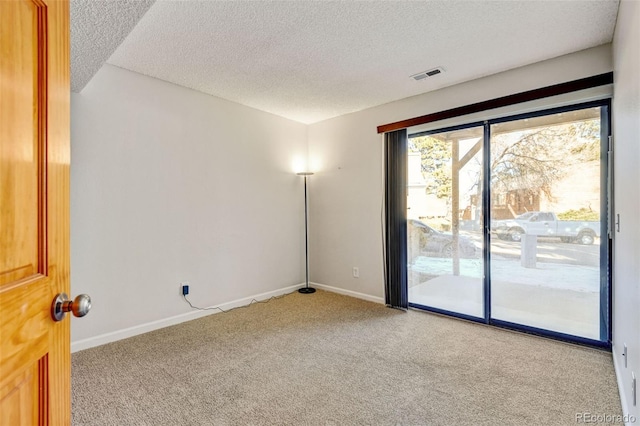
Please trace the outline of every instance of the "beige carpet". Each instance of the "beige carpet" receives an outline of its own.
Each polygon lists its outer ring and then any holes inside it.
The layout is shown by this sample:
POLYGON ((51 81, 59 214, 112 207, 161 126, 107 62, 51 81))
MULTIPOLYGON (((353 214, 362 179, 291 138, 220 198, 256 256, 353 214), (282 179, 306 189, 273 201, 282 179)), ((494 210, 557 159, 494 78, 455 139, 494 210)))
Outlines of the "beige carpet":
POLYGON ((610 353, 488 327, 417 311, 401 312, 377 304, 322 291, 310 295, 292 294, 276 300, 196 320, 74 354, 72 360, 73 425, 265 425, 567 425, 576 424, 576 413, 622 415, 610 353))

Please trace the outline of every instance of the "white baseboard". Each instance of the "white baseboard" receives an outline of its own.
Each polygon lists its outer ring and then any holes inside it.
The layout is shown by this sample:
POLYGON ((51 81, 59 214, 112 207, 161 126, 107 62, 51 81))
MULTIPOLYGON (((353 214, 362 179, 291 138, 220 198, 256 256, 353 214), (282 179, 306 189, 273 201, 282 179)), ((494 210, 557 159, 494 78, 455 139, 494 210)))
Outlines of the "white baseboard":
MULTIPOLYGON (((620 365, 618 361, 620 354, 616 353, 615 344, 612 348, 612 353, 614 369, 616 376, 621 403, 623 416, 624 416, 626 421, 629 417, 629 407, 627 401, 624 385, 629 382, 630 379, 625 380, 622 374, 622 369, 625 367, 620 365)), ((636 424, 635 422, 625 421, 625 426, 631 426, 632 424, 636 424)))
POLYGON ((362 293, 331 286, 314 282, 310 284, 314 287, 323 290, 336 293, 353 297, 381 304, 385 304, 385 299, 381 297, 374 296, 362 293))
MULTIPOLYGON (((222 312, 218 310, 212 310, 202 311, 198 310, 151 322, 107 333, 97 336, 77 341, 71 343, 71 351, 72 353, 131 337, 159 329, 222 312)), ((306 285, 302 283, 300 284, 291 286, 268 292, 243 298, 215 306, 225 310, 250 304, 253 299, 260 301, 292 292, 306 285)))

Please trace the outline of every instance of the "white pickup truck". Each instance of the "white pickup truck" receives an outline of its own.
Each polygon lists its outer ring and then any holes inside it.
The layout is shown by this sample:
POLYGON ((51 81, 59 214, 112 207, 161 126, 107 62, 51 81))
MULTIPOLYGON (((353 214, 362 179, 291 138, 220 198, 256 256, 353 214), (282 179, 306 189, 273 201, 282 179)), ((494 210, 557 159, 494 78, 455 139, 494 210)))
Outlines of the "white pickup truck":
POLYGON ((518 216, 513 219, 492 221, 491 226, 491 230, 499 239, 514 241, 520 241, 523 234, 527 234, 548 237, 558 237, 564 242, 576 242, 580 244, 587 245, 593 244, 596 237, 600 237, 600 222, 596 221, 569 221, 559 220, 555 214, 551 212, 528 212, 518 216))

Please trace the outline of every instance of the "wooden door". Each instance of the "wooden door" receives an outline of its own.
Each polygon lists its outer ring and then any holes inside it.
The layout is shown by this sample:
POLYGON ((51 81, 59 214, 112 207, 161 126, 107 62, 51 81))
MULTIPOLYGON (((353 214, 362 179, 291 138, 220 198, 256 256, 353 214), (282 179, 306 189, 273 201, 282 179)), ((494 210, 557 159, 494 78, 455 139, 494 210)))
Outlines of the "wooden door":
POLYGON ((69 213, 70 111, 69 7, 67 0, 0 0, 0 425, 70 425, 70 318, 54 323, 50 313, 51 304, 56 294, 62 292, 69 294, 69 213))

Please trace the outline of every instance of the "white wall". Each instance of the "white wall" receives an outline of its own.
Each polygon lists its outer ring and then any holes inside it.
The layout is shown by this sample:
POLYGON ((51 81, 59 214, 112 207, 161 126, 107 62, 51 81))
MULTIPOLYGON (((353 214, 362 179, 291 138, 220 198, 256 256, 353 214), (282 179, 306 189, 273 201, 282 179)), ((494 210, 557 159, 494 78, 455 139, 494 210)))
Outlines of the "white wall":
POLYGON ((605 45, 461 84, 436 91, 310 125, 309 130, 309 149, 312 160, 319 164, 310 201, 312 214, 310 248, 312 281, 345 290, 380 298, 384 297, 384 288, 381 214, 383 189, 382 180, 382 137, 376 133, 377 126, 456 107, 612 71, 611 45, 605 45), (360 278, 352 278, 352 269, 355 265, 360 269, 360 278))
MULTIPOLYGON (((614 156, 615 172, 615 212, 620 215, 620 232, 614 235, 614 257, 613 352, 624 412, 640 420, 640 410, 632 404, 631 385, 632 372, 640 376, 640 243, 640 98, 640 2, 629 0, 623 0, 620 5, 613 45, 614 69, 613 131, 615 152, 614 156), (622 354, 624 343, 628 348, 628 366, 624 368, 624 358, 622 354)), ((637 383, 640 391, 640 377, 637 383)))
POLYGON ((111 66, 105 65, 81 93, 72 95, 71 251, 72 273, 71 280, 72 294, 89 293, 94 301, 89 316, 72 321, 72 343, 92 339, 97 344, 193 317, 185 314, 191 310, 180 297, 179 282, 190 281, 192 303, 202 306, 217 305, 299 284, 304 281, 304 228, 302 180, 293 173, 292 159, 306 154, 306 126, 289 120, 111 66))

